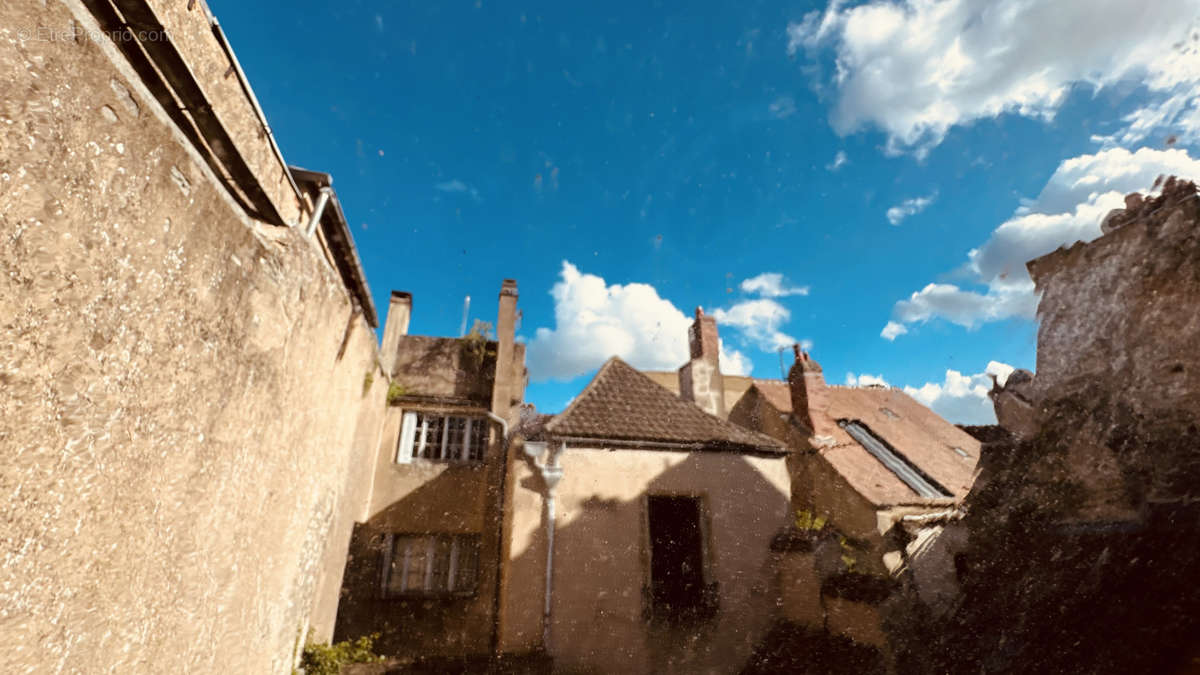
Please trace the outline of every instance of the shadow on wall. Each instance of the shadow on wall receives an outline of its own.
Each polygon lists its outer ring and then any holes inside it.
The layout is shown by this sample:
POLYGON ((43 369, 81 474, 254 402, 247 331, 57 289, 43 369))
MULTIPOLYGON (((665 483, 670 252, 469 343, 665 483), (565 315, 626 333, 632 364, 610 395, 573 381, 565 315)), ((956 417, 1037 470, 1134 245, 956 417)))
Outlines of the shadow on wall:
POLYGON ((488 465, 448 465, 433 478, 362 523, 355 523, 343 582, 334 639, 339 641, 380 632, 375 648, 382 654, 401 657, 487 655, 490 651, 493 628, 492 617, 497 569, 495 536, 480 536, 478 571, 474 594, 437 597, 383 597, 384 565, 388 534, 485 534, 488 465))
POLYGON ((413 395, 451 400, 469 401, 486 405, 490 400, 495 377, 497 342, 488 341, 477 335, 470 335, 460 338, 417 336, 402 336, 400 340, 395 363, 392 369, 394 381, 398 384, 401 395, 413 395))
MULTIPOLYGON (((569 449, 563 457, 564 477, 557 490, 558 522, 555 532, 553 615, 549 649, 557 668, 620 672, 731 672, 740 669, 771 626, 778 599, 770 540, 790 523, 790 497, 741 455, 700 451, 669 465, 671 452, 569 449), (650 587, 650 540, 647 517, 649 495, 698 497, 702 506, 700 528, 703 541, 703 579, 707 593, 715 595, 715 613, 674 622, 655 615, 650 587)), ((512 562, 513 595, 524 594, 510 611, 510 617, 521 625, 541 630, 545 556, 545 513, 543 508, 536 535, 512 562)), ((541 491, 540 479, 528 476, 517 489, 541 491)), ((782 457, 776 460, 755 460, 779 464, 780 475, 787 477, 782 457)))

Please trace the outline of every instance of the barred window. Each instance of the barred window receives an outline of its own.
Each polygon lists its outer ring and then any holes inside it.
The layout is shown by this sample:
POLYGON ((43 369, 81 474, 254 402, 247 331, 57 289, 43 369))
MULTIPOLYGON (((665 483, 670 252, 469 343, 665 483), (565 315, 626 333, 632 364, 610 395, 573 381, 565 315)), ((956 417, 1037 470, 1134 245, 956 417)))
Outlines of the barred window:
POLYGON ((400 463, 409 463, 414 457, 428 460, 458 462, 482 462, 488 441, 488 420, 483 417, 452 416, 429 412, 409 411, 404 414, 396 461, 400 463))
POLYGON ((390 597, 413 595, 470 595, 476 591, 479 559, 479 536, 442 534, 426 535, 388 534, 385 542, 383 572, 383 596, 390 597))

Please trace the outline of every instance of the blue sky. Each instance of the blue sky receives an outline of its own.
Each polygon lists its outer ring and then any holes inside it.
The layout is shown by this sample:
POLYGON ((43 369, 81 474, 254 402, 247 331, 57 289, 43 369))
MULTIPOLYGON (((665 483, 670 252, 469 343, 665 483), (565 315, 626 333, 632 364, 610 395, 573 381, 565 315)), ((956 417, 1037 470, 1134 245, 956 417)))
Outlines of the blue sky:
POLYGON ((1168 0, 1152 14, 1131 3, 1057 1, 1040 4, 1003 0, 693 3, 289 2, 209 0, 247 72, 289 163, 332 173, 380 309, 393 288, 414 293, 413 334, 457 335, 464 296, 472 296, 471 317, 493 321, 501 278, 518 278, 531 375, 527 398, 545 412, 559 411, 608 355, 619 354, 642 368, 674 368, 683 363, 683 328, 696 305, 719 317, 727 365, 764 378, 780 376, 779 346, 807 340, 833 383, 868 374, 910 391, 955 421, 989 421, 982 372, 1035 367, 1034 299, 1019 262, 1068 242, 1098 236, 1098 221, 1128 191, 1148 189, 1158 172, 1194 173, 1200 64, 1192 37, 1198 0, 1168 0))

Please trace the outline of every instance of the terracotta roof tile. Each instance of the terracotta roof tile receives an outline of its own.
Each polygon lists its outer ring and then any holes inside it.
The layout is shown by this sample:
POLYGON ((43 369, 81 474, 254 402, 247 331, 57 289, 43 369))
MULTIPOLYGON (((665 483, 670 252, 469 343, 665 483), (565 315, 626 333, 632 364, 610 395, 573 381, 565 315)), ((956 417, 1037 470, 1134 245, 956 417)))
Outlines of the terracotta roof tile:
POLYGON ((780 441, 710 415, 691 402, 683 400, 615 356, 603 365, 595 377, 567 408, 546 425, 545 429, 550 435, 632 441, 677 443, 723 449, 763 452, 786 453, 787 449, 780 441))
MULTIPOLYGON (((842 420, 858 420, 905 459, 955 496, 944 500, 922 498, 842 429, 833 424, 832 442, 818 450, 829 462, 861 495, 876 505, 939 503, 961 500, 972 485, 981 445, 977 439, 943 418, 899 389, 878 387, 851 387, 829 386, 828 391, 828 408, 811 412, 832 423, 842 420)), ((781 412, 792 411, 788 383, 781 381, 755 381, 754 385, 766 401, 781 412)))
POLYGON ((788 382, 777 380, 754 380, 753 385, 772 406, 781 412, 791 412, 792 408, 791 397, 788 382))

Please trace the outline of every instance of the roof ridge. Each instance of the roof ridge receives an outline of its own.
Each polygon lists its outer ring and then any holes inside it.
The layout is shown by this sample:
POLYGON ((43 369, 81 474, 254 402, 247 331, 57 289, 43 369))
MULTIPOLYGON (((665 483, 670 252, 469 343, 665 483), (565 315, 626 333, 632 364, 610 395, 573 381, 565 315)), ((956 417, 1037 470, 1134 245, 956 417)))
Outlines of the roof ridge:
POLYGON ((607 361, 567 408, 548 423, 544 429, 553 434, 592 436, 617 434, 612 438, 625 438, 631 440, 680 440, 709 445, 726 445, 763 450, 786 450, 779 440, 746 428, 707 412, 693 402, 686 400, 615 355, 607 361))

